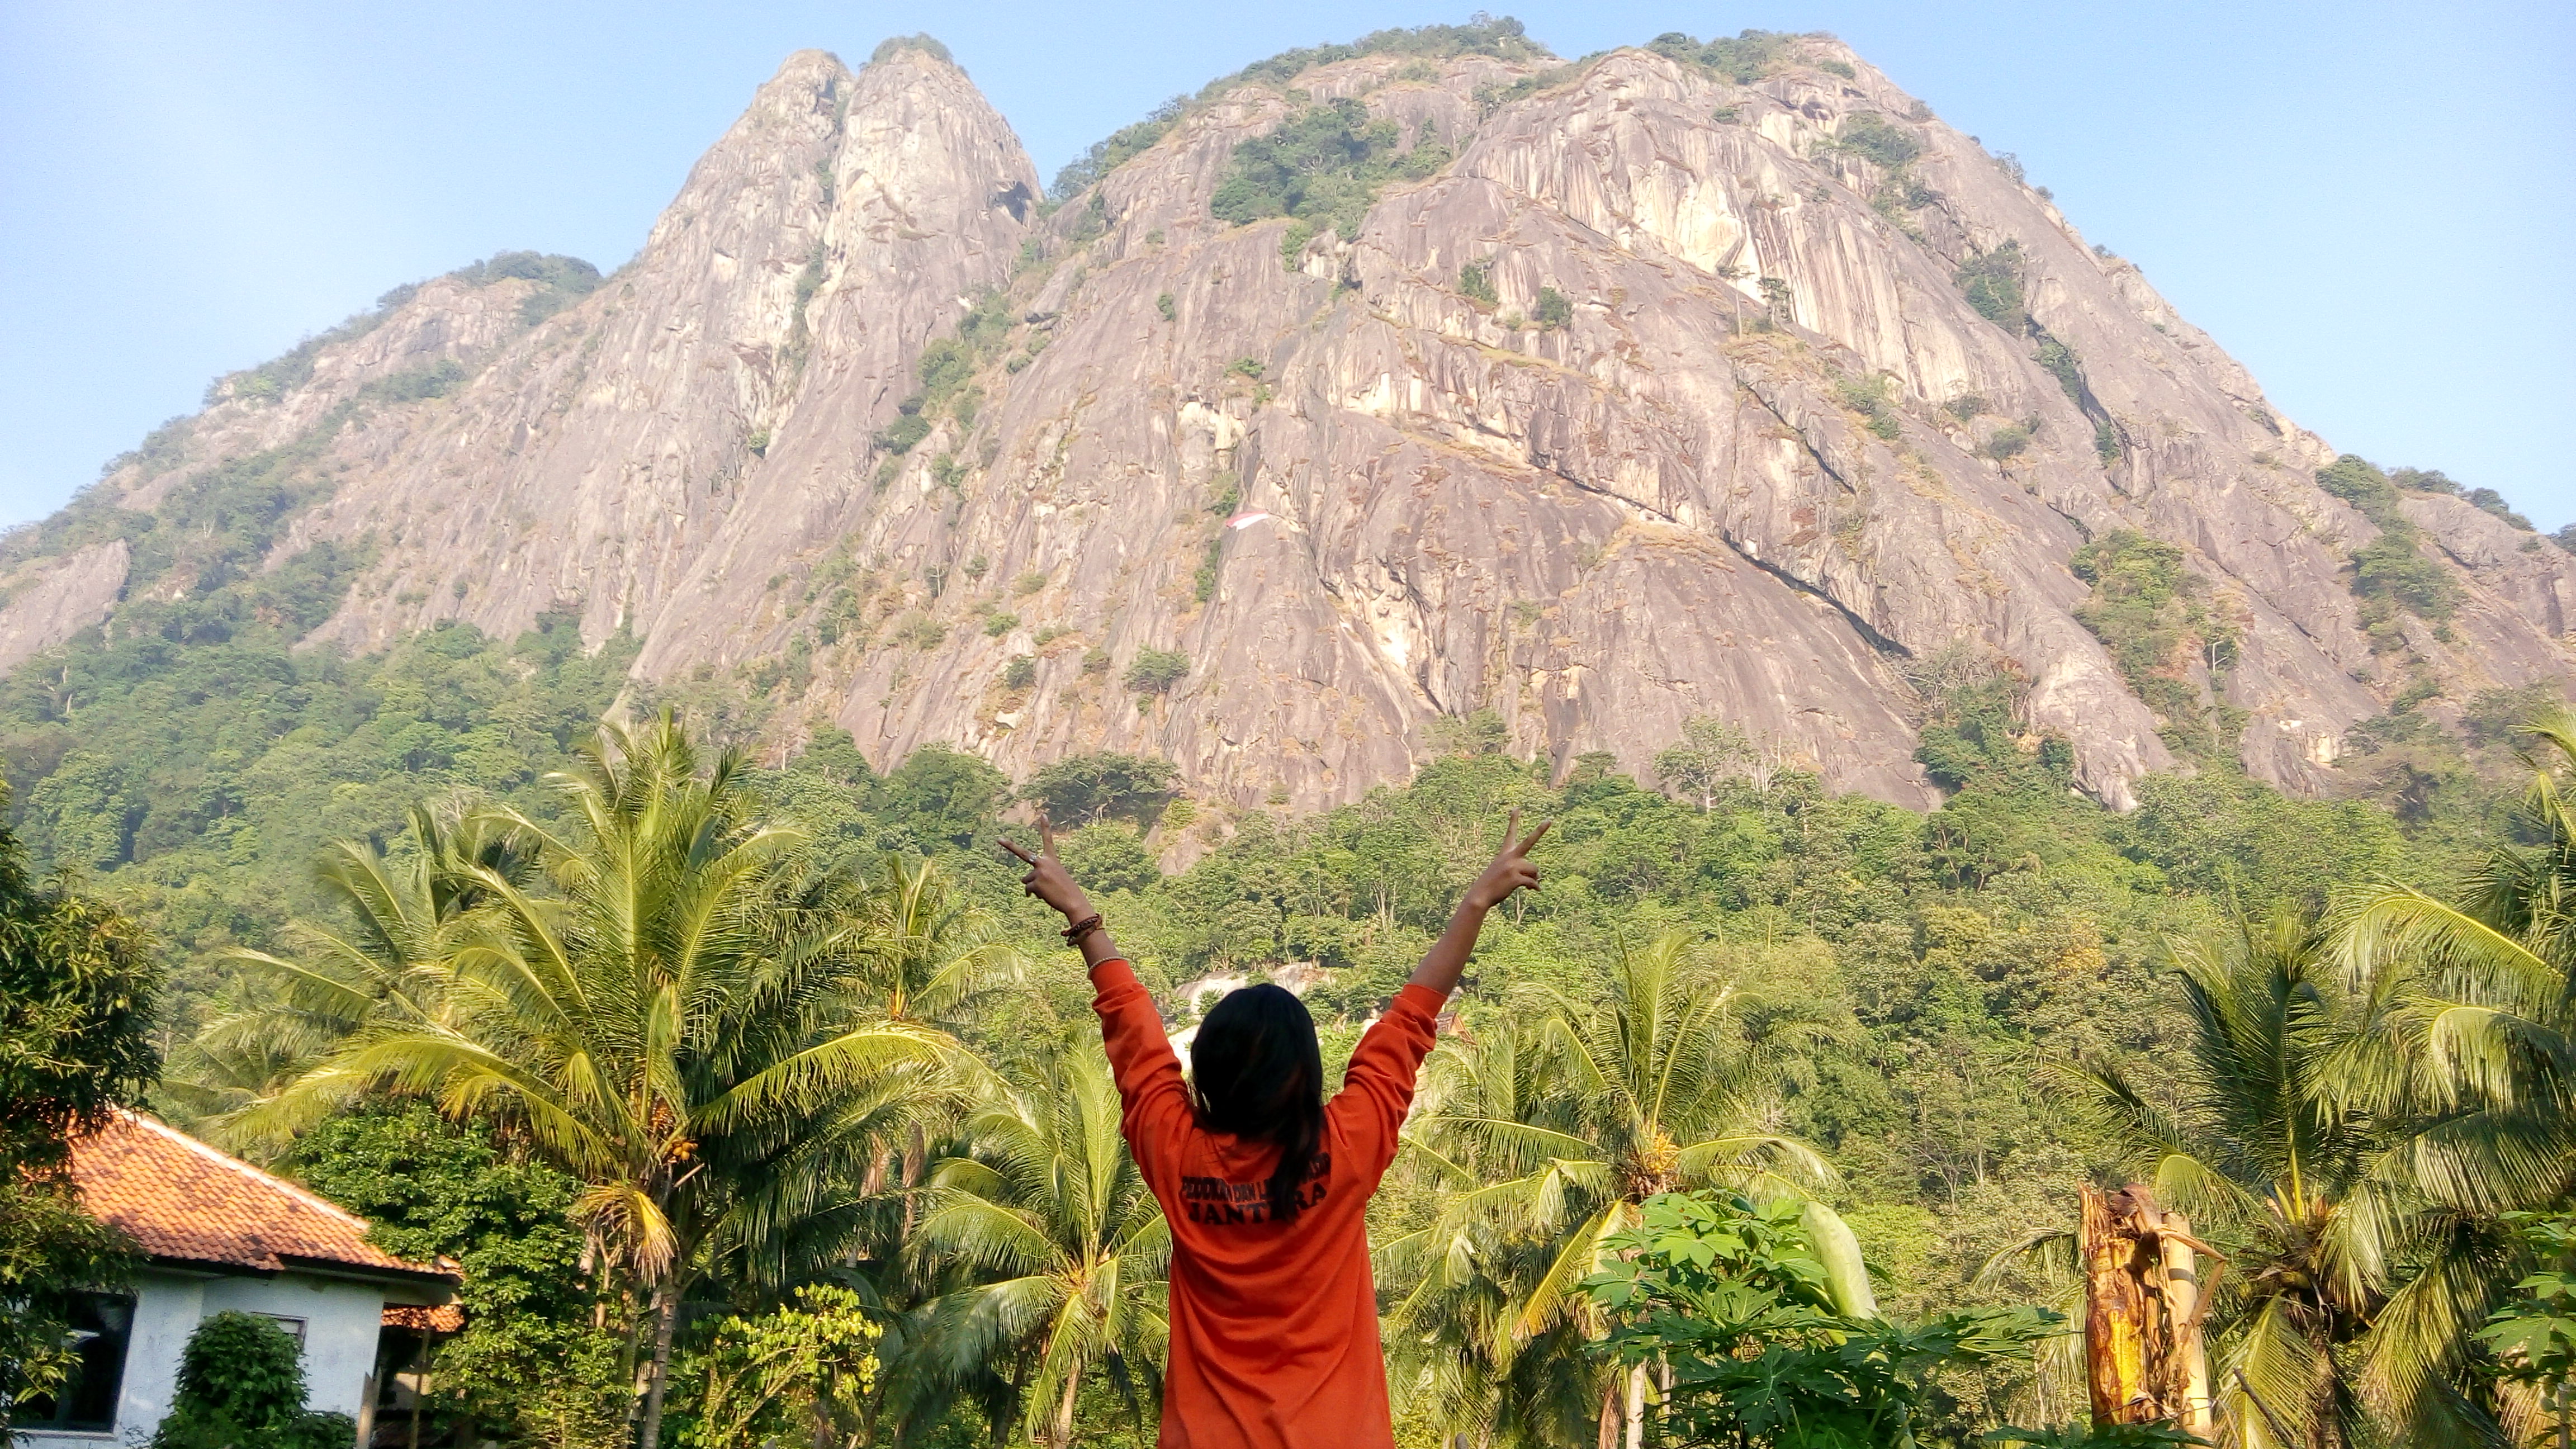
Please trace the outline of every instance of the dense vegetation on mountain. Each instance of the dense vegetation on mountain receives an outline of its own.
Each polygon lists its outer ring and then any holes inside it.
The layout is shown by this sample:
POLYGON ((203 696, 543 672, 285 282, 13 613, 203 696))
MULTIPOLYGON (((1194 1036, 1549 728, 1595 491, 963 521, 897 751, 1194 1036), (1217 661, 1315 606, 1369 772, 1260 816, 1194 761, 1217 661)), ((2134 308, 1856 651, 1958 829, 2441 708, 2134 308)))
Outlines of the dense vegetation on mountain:
MULTIPOLYGON (((1418 955, 1511 805, 1557 820, 1542 851, 1547 887, 1490 925, 1463 995, 1458 1035, 1433 1059, 1417 1138, 1378 1212, 1382 1280, 1408 1433, 1499 1425, 1513 1443, 1587 1440, 1605 1368, 1561 1279, 1531 1275, 1656 1190, 1750 1180, 1756 1168, 1834 1203, 1879 1272, 1878 1306, 1898 1324, 1968 1303, 2005 1308, 2055 1291, 2006 1255, 1997 1275, 1978 1268, 2032 1234, 2067 1225, 2076 1183, 2106 1173, 2147 1170, 2137 1132, 2078 1111, 2062 1075, 2082 1063, 2225 1133, 2235 1087, 2180 1072, 2209 1030, 2205 995, 2234 985, 2231 922, 2314 920, 2331 886, 2412 880, 2442 886, 2506 795, 2494 757, 2458 760, 2462 798, 2408 830, 2386 805, 2291 801, 2240 779, 2167 779, 2126 817, 2070 795, 2048 742, 2016 734, 2010 681, 1970 676, 1952 683, 1928 743, 1960 784, 1928 817, 1820 788, 1766 762, 1722 726, 1695 727, 1662 761, 1673 794, 1586 762, 1560 787, 1466 721, 1451 753, 1400 790, 1309 820, 1265 818, 1180 875, 1164 876, 1138 836, 1182 807, 1144 761, 1089 760, 1030 792, 1085 812, 1064 852, 1185 1027, 1210 989, 1275 972, 1305 989, 1339 1055, 1418 955), (1701 1085, 1686 1097, 1619 1105, 1561 1074, 1576 1040, 1610 1083, 1679 1069, 1701 1085), (1561 1142, 1554 1167, 1499 1156, 1474 1122, 1533 1113, 1561 1142), (1549 1326, 1515 1359, 1472 1325, 1503 1304, 1549 1326), (1681 1021, 1680 1002, 1723 1002, 1682 1035, 1623 1036, 1619 1021, 1681 1021), (1757 1144, 1674 1159, 1701 1139, 1757 1144)), ((1130 1259, 1143 1208, 1116 1160, 1060 1175, 1099 1148, 1074 1124, 1104 1109, 1085 985, 991 845, 1012 803, 1006 779, 971 757, 929 750, 880 777, 845 739, 766 770, 692 765, 688 744, 664 725, 612 737, 541 842, 529 816, 447 808, 357 847, 320 883, 339 899, 281 947, 344 983, 327 1003, 279 977, 243 974, 181 1054, 166 1104, 263 1151, 319 1109, 342 1103, 351 1082, 290 1084, 346 1042, 385 1070, 502 948, 504 959, 549 938, 492 891, 512 886, 564 900, 548 949, 599 1002, 650 1000, 617 983, 649 964, 580 925, 596 888, 620 900, 686 898, 685 877, 618 883, 654 850, 624 847, 574 868, 621 819, 694 833, 700 817, 760 863, 726 887, 745 990, 766 973, 821 972, 834 1005, 810 1027, 769 1015, 734 1020, 724 970, 702 976, 708 1043, 783 1032, 764 1052, 826 1050, 824 1075, 799 1075, 795 1112, 828 1111, 845 1144, 800 1129, 787 1158, 755 1141, 725 1147, 722 1081, 657 1129, 725 1175, 692 1175, 690 1207, 649 1139, 605 1157, 571 1150, 500 1094, 461 1126, 374 1094, 291 1142, 284 1163, 349 1203, 407 1252, 446 1251, 474 1268, 475 1329, 452 1346, 442 1412, 515 1442, 610 1443, 627 1433, 614 1386, 655 1353, 657 1320, 671 1325, 671 1414, 684 1443, 751 1443, 714 1422, 839 1424, 840 1432, 932 1444, 1019 1422, 1046 1442, 1118 1442, 1150 1407, 1158 1265, 1130 1259), (669 1247, 631 1213, 585 1217, 579 1184, 630 1181, 671 1222, 669 1247), (1044 1316, 1087 1301, 1112 1311, 1071 1369, 1045 1349, 1044 1316), (979 1304, 1049 1283, 1073 1296, 999 1335, 979 1304), (1128 1182, 1118 1198, 1052 1199, 1067 1179, 1128 1182), (788 1394, 782 1364, 830 1391, 788 1394)), ((1905 1391, 1932 1443, 2000 1421, 2066 1417, 2075 1386, 2002 1347, 1905 1391)), ((514 1025, 487 1023, 535 1070, 597 1009, 561 1002, 514 1025)), ((2294 988, 2340 1015, 2302 1020, 2318 1033, 2362 1025, 2373 996, 2349 996, 2315 965, 2294 988)), ((2415 1130, 2392 1102, 2344 1126, 2356 1165, 2415 1130)), ((2545 812, 2514 826, 2539 852, 2499 858, 2545 874, 2570 835, 2545 812)), ((2403 1302, 2409 1262, 2338 1311, 2366 1330, 2383 1302, 2403 1302)), ((612 1016, 580 1028, 609 1063, 637 1041, 612 1016)), ((2392 969, 2424 936, 2421 921, 2373 927, 2392 969)), ((2454 1338, 2437 1338, 2436 1377, 2456 1378, 2477 1357, 2454 1338)), ((2528 889, 2489 866, 2471 907, 2528 889)), ((2496 1181, 2523 1206, 2548 1206, 2550 1181, 2496 1181)), ((2434 899, 2385 886, 2372 910, 2434 899)))

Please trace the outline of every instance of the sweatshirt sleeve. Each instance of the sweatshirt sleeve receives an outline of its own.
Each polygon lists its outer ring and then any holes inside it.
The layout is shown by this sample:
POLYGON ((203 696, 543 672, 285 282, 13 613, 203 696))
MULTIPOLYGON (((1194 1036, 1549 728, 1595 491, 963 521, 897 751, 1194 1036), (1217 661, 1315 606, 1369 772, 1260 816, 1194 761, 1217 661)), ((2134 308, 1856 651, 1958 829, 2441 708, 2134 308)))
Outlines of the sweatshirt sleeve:
POLYGON ((1408 983, 1358 1044, 1347 1068, 1344 1087, 1328 1108, 1347 1150, 1357 1155, 1369 1181, 1374 1182, 1392 1160, 1398 1145, 1398 1136, 1414 1095, 1420 1066, 1436 1042, 1436 1019, 1445 997, 1425 987, 1408 983))
POLYGON ((1101 1019, 1105 1048, 1122 1102, 1121 1131, 1150 1182, 1159 1182, 1169 1171, 1169 1156, 1192 1118, 1182 1071, 1154 1003, 1125 960, 1113 957, 1092 968, 1091 977, 1096 990, 1094 1009, 1101 1019))

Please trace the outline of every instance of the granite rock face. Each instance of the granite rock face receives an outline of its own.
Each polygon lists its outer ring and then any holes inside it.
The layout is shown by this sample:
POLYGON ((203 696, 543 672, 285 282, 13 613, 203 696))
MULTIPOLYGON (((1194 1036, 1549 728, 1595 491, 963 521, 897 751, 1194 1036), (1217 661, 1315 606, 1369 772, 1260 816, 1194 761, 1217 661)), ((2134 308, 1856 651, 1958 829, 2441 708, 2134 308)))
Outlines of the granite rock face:
POLYGON ((0 586, 7 588, 6 605, 0 605, 0 669, 11 669, 108 618, 123 593, 130 561, 130 548, 123 539, 92 544, 63 555, 36 559, 12 572, 0 586))
MULTIPOLYGON (((533 331, 509 329, 510 290, 431 284, 279 399, 222 398, 196 425, 184 460, 129 467, 106 484, 140 509, 193 469, 303 435, 337 407, 329 496, 293 520, 275 560, 325 539, 371 544, 373 562, 315 641, 368 649, 450 616, 502 633, 572 608, 592 641, 633 630, 647 680, 735 679, 768 694, 780 744, 837 723, 882 765, 934 740, 982 753, 1016 777, 1063 753, 1104 748, 1168 756, 1210 804, 1325 806, 1408 774, 1442 720, 1493 710, 1515 751, 1557 763, 1600 749, 1640 773, 1694 714, 1726 717, 1781 761, 1907 804, 1937 798, 1913 760, 1921 662, 1963 649, 2017 673, 2028 727, 2068 738, 2084 788, 2124 806, 2140 774, 2176 766, 2151 713, 2075 613, 2089 592, 2069 563, 2087 539, 2124 527, 2174 544, 2242 631, 2238 661, 2213 686, 2249 715, 2241 756, 2260 778, 2312 789, 2351 725, 2382 712, 2403 684, 2388 629, 2365 631, 2350 559, 2378 530, 2314 479, 2335 450, 2277 415, 2245 371, 2162 301, 2132 265, 2090 249, 2045 197, 1833 41, 1808 41, 1794 62, 1748 87, 1651 52, 1622 50, 1494 99, 1536 66, 1364 56, 1217 99, 1051 214, 1018 142, 958 69, 911 49, 853 71, 819 52, 793 56, 695 170, 634 261, 533 331), (1338 97, 1453 155, 1426 178, 1387 185, 1347 240, 1330 228, 1283 250, 1286 220, 1231 226, 1209 208, 1235 149, 1306 105, 1338 97), (2013 243, 2029 326, 1990 321, 1961 292, 1960 267, 2013 243), (443 361, 465 374, 443 397, 366 404, 368 381, 443 361), (1852 139, 1893 132, 1919 153, 1900 177, 1852 139), (929 347, 957 369, 905 423, 929 347), (1538 326, 1544 288, 1566 315, 1538 326)), ((2409 495, 2402 507, 2464 600, 2448 623, 2392 626, 2450 695, 2567 677, 2576 558, 2454 497, 2409 495)), ((0 653, 95 622, 107 559, 52 561, 0 611, 0 653)))

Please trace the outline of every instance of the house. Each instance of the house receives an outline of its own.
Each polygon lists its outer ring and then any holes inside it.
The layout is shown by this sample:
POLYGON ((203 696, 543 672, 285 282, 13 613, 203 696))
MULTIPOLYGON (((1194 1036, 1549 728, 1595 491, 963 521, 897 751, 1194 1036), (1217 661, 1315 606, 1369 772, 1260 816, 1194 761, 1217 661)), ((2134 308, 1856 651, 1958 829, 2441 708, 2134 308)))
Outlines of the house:
POLYGON ((19 1449, 86 1449, 148 1440, 171 1404, 182 1351, 198 1321, 231 1309, 273 1317, 302 1345, 310 1409, 343 1412, 367 1425, 387 1393, 379 1385, 380 1340, 412 1340, 455 1314, 447 1305, 458 1278, 448 1267, 404 1262, 367 1242, 368 1224, 323 1199, 139 1113, 121 1112, 107 1126, 73 1144, 70 1172, 89 1213, 126 1231, 146 1256, 130 1292, 91 1295, 78 1318, 83 1369, 45 1414, 19 1416, 11 1441, 19 1449))

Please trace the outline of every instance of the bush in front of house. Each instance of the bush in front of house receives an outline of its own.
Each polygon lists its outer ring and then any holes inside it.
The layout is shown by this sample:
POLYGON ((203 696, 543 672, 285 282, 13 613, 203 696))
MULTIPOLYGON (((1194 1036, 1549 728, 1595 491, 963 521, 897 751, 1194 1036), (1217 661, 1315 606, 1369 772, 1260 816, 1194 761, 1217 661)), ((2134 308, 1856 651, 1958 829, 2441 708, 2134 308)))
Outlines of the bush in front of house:
POLYGON ((307 1387, 298 1344, 274 1319, 228 1310, 201 1320, 184 1349, 173 1405, 151 1440, 152 1449, 343 1449, 355 1440, 356 1426, 348 1416, 305 1409, 307 1387))

